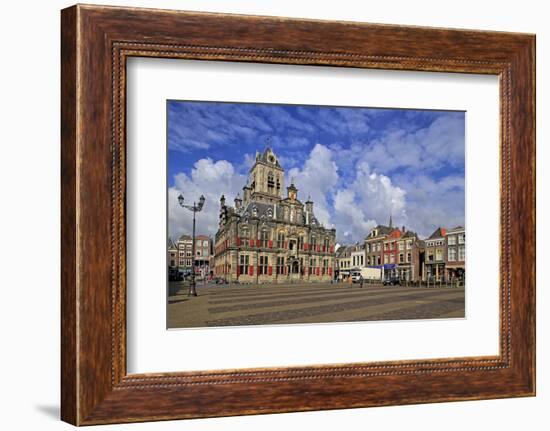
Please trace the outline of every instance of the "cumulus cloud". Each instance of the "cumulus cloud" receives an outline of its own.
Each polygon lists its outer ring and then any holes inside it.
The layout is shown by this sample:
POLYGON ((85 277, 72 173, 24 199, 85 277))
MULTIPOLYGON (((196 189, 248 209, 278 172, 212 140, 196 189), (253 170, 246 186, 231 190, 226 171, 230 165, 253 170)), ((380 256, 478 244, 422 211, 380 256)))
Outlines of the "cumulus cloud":
POLYGON ((219 217, 219 199, 223 193, 230 203, 246 183, 246 176, 237 173, 231 163, 225 160, 215 161, 209 158, 197 160, 189 176, 184 173, 177 174, 174 179, 174 185, 168 189, 168 212, 169 234, 172 238, 176 238, 185 233, 189 235, 192 231, 192 213, 186 209, 180 207, 177 198, 180 193, 185 197, 185 204, 193 204, 193 201, 197 201, 202 193, 205 197, 205 204, 202 212, 197 215, 196 224, 196 234, 204 234, 213 236, 217 230, 219 217))
POLYGON ((336 165, 332 158, 332 152, 327 147, 320 144, 316 144, 310 153, 302 168, 293 168, 288 171, 287 185, 293 180, 299 190, 299 194, 304 202, 309 196, 315 204, 314 212, 318 220, 327 227, 332 227, 328 198, 333 192, 339 178, 336 165))
POLYGON ((379 224, 386 224, 391 214, 396 224, 405 224, 407 217, 405 209, 406 201, 406 192, 401 188, 393 184, 390 178, 372 171, 367 163, 363 161, 357 164, 355 171, 355 178, 344 188, 336 192, 334 200, 334 218, 336 225, 340 227, 341 237, 345 242, 353 242, 362 240, 372 228, 379 224))

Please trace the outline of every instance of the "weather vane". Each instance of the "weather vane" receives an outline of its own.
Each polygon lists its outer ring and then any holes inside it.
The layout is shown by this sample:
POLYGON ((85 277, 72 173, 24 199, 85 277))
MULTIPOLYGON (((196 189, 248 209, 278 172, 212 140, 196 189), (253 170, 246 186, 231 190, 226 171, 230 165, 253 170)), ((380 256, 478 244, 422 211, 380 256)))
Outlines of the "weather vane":
POLYGON ((272 139, 271 136, 267 136, 266 139, 266 144, 269 148, 270 147, 272 139))

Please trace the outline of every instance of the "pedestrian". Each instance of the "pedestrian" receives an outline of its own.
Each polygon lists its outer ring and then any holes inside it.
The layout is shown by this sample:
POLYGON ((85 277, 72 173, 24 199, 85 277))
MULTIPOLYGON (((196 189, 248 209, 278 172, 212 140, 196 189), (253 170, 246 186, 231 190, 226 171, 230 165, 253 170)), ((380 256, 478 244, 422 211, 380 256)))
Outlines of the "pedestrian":
POLYGON ((364 280, 362 275, 360 275, 360 288, 363 288, 363 284, 364 280))

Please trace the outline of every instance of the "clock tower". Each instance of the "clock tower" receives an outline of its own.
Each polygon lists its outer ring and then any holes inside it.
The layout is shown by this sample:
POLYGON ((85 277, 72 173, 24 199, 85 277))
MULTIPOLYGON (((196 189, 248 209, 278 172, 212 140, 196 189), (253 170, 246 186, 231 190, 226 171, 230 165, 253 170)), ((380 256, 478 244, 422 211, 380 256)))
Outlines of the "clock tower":
POLYGON ((252 200, 263 202, 274 203, 280 201, 282 197, 282 191, 284 187, 284 170, 281 166, 276 155, 270 147, 266 147, 263 153, 257 153, 255 163, 250 171, 249 178, 250 195, 252 200))

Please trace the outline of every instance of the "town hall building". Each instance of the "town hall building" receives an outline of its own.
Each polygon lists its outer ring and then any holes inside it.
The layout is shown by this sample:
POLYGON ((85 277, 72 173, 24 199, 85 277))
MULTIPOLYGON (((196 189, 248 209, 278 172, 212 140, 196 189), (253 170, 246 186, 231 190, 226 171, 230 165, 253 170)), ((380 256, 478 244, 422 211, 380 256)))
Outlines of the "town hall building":
POLYGON ((284 183, 284 170, 272 149, 268 147, 263 153, 257 153, 254 165, 250 170, 248 182, 243 188, 242 198, 238 194, 234 201, 234 206, 227 205, 224 195, 220 200, 219 228, 215 238, 215 261, 214 274, 229 282, 254 283, 326 282, 333 278, 333 270, 335 250, 335 229, 325 228, 316 218, 314 212, 314 203, 308 198, 304 205, 298 198, 298 190, 292 181, 286 189, 286 197, 283 197, 284 183))

